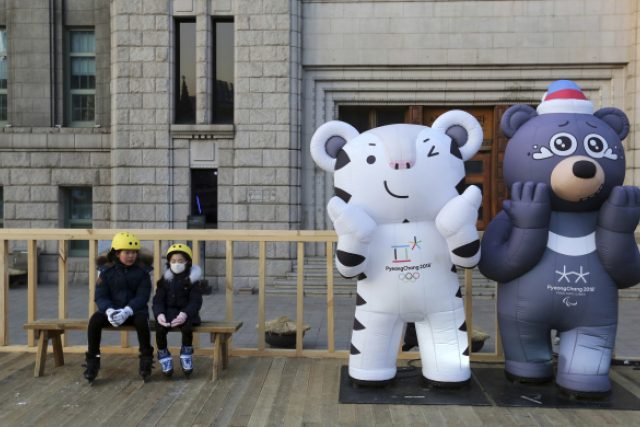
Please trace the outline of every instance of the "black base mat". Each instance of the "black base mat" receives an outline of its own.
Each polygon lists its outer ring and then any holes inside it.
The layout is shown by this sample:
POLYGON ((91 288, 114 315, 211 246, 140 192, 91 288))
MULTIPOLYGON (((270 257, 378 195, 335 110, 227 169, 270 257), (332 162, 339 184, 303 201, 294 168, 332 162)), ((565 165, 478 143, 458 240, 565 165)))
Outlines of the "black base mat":
POLYGON ((488 395, 498 406, 517 407, 578 408, 601 409, 640 410, 640 399, 623 387, 612 381, 612 393, 608 397, 600 399, 593 399, 573 398, 563 392, 552 382, 544 384, 529 384, 513 383, 507 380, 503 369, 497 368, 478 368, 473 370, 474 376, 488 395))
POLYGON ((419 404, 444 405, 492 405, 473 376, 469 385, 459 389, 444 389, 423 385, 421 368, 400 368, 393 382, 381 388, 373 388, 353 385, 349 377, 347 366, 341 366, 339 403, 364 404, 392 404, 415 405, 419 404))

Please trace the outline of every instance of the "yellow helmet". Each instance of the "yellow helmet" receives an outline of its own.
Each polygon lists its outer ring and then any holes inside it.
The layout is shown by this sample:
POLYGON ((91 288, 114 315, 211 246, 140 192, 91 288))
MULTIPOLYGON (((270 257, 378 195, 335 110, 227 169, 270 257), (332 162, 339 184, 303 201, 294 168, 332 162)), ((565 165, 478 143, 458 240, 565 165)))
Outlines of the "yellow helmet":
POLYGON ((140 250, 141 246, 140 241, 136 236, 130 233, 126 232, 119 232, 114 235, 112 240, 111 247, 112 250, 140 250))
POLYGON ((170 256, 174 253, 182 253, 187 256, 189 261, 193 260, 192 259, 192 251, 190 247, 185 244, 179 243, 177 243, 172 245, 167 249, 166 256, 167 261, 169 260, 170 256))

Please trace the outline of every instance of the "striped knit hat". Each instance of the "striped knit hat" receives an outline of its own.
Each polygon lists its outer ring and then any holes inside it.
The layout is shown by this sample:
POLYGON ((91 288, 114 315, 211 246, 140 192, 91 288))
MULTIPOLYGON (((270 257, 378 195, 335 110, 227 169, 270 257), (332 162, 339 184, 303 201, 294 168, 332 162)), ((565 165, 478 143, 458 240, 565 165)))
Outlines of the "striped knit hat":
POLYGON ((593 106, 592 102, 588 100, 580 88, 575 82, 568 80, 557 80, 549 85, 547 92, 544 94, 541 102, 537 109, 538 114, 561 113, 593 114, 593 106))

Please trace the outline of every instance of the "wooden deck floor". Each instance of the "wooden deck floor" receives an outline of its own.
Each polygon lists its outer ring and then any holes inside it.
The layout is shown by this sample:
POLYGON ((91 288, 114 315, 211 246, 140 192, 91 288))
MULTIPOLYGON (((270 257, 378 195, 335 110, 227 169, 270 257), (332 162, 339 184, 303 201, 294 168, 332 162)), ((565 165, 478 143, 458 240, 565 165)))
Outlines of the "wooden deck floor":
MULTIPOLYGON (((0 353, 0 426, 87 426, 106 425, 115 427, 134 426, 190 426, 194 425, 245 426, 250 425, 297 426, 301 425, 346 426, 501 426, 640 426, 640 412, 604 410, 521 408, 416 405, 347 405, 338 403, 339 371, 345 360, 325 359, 268 358, 232 358, 224 377, 215 383, 210 382, 210 358, 195 357, 195 372, 191 379, 185 380, 180 372, 176 372, 171 380, 165 380, 156 368, 151 381, 145 384, 137 377, 137 357, 130 355, 103 355, 101 374, 92 387, 82 378, 82 354, 67 354, 65 367, 54 368, 50 354, 45 377, 33 378, 34 355, 22 353, 0 353)), ((640 372, 627 369, 624 376, 614 370, 613 375, 628 389, 640 397, 640 372)))

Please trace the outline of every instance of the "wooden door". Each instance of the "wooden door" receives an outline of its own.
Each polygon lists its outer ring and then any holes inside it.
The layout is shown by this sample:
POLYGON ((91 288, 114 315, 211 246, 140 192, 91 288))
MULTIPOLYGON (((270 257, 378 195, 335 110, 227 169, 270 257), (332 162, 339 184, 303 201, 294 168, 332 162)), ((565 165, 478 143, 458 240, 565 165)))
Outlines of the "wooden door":
POLYGON ((471 185, 477 185, 481 190, 483 195, 482 202, 479 212, 477 228, 484 231, 490 219, 494 217, 495 189, 496 176, 495 157, 493 153, 494 143, 494 128, 495 130, 494 107, 490 106, 486 107, 456 107, 448 106, 446 107, 422 107, 423 114, 422 116, 423 124, 430 127, 437 117, 447 111, 457 108, 461 109, 473 115, 479 122, 483 130, 483 141, 480 149, 476 155, 465 163, 465 170, 466 174, 464 182, 464 187, 471 185))

